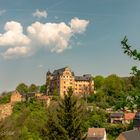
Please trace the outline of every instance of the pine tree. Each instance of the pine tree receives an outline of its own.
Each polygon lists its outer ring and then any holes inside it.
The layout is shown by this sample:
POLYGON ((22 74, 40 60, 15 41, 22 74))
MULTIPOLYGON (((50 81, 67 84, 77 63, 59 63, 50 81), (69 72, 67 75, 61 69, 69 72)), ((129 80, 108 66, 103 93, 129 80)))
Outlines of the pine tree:
POLYGON ((79 103, 77 98, 74 96, 73 95, 73 91, 71 87, 66 94, 65 94, 63 99, 61 99, 60 103, 59 101, 59 105, 56 111, 57 112, 56 119, 53 119, 53 116, 50 116, 47 124, 47 128, 46 131, 48 139, 51 140, 55 139, 60 140, 58 139, 65 140, 83 140, 85 139, 85 135, 83 131, 84 127, 83 126, 82 120, 83 122, 83 111, 81 103, 79 103))
POLYGON ((42 139, 44 140, 68 140, 66 138, 67 136, 65 131, 57 122, 54 118, 55 117, 51 114, 53 113, 49 113, 49 117, 48 115, 49 118, 47 123, 42 130, 42 139), (64 138, 65 136, 65 139, 64 138))
POLYGON ((82 120, 83 114, 82 105, 80 104, 75 96, 73 96, 73 92, 72 88, 69 88, 68 93, 64 95, 64 100, 63 98, 59 104, 59 108, 57 110, 57 116, 59 125, 67 132, 67 137, 68 135, 69 140, 80 140, 84 139, 83 135, 84 135, 82 130, 83 130, 82 124, 82 120))

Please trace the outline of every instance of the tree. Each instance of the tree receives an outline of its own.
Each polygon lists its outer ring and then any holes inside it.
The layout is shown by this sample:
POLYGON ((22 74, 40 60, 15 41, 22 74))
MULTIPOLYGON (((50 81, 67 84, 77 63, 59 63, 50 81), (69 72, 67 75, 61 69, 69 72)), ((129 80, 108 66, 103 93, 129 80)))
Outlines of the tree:
POLYGON ((61 140, 68 139, 66 133, 65 129, 62 128, 55 119, 54 117, 54 113, 53 115, 50 111, 48 114, 49 119, 48 120, 46 125, 45 123, 45 125, 42 129, 42 139, 45 140, 61 140))
MULTIPOLYGON (((82 124, 83 112, 82 105, 78 102, 77 98, 73 96, 73 92, 71 88, 70 88, 67 93, 68 94, 64 94, 64 99, 61 99, 60 103, 59 101, 59 107, 57 109, 57 123, 55 123, 56 125, 51 127, 51 124, 48 131, 52 133, 55 131, 49 131, 52 130, 52 127, 55 128, 56 133, 61 132, 59 136, 59 138, 62 133, 62 135, 61 139, 64 140, 76 140, 74 139, 80 140, 84 139, 84 135, 85 137, 83 130, 83 122, 82 124)), ((50 119, 51 121, 52 123, 52 119, 50 119)), ((49 139, 54 139, 52 138, 51 138, 49 139)), ((56 138, 57 140, 57 135, 56 138)), ((48 123, 50 123, 49 121, 48 123)))
POLYGON ((40 86, 40 92, 45 93, 46 93, 46 89, 47 90, 45 83, 44 85, 40 86))
POLYGON ((128 40, 126 36, 125 36, 123 40, 122 39, 121 44, 123 45, 122 49, 123 47, 124 53, 125 53, 129 56, 135 60, 139 60, 140 62, 140 51, 139 53, 136 49, 132 49, 132 45, 131 47, 128 43, 128 40))
POLYGON ((105 77, 104 88, 104 89, 108 94, 109 96, 113 95, 117 95, 118 94, 122 91, 123 91, 124 87, 124 82, 121 78, 114 74, 111 74, 113 75, 109 75, 106 79, 105 77))
POLYGON ((89 121, 90 127, 98 127, 96 128, 105 127, 107 123, 106 117, 107 119, 107 115, 105 111, 101 109, 97 109, 96 106, 93 106, 93 110, 90 114, 89 121))
POLYGON ((37 92, 38 90, 38 88, 35 84, 31 84, 29 87, 29 92, 37 92))
MULTIPOLYGON (((140 61, 140 51, 139 53, 136 49, 132 49, 132 46, 128 44, 128 40, 126 36, 125 36, 123 40, 121 42, 122 46, 123 45, 122 49, 125 51, 123 52, 129 56, 129 57, 135 59, 133 60, 137 60, 140 61)), ((140 70, 136 67, 138 66, 133 66, 131 70, 132 70, 131 74, 133 75, 132 79, 132 83, 134 87, 138 87, 140 90, 140 70)))
POLYGON ((95 88, 98 89, 102 87, 104 83, 105 79, 103 76, 99 75, 97 75, 97 76, 93 78, 95 84, 95 88))
POLYGON ((17 90, 22 93, 28 93, 28 86, 26 84, 22 83, 21 83, 16 87, 16 91, 17 90))
POLYGON ((10 103, 8 102, 10 102, 11 92, 10 92, 3 94, 0 99, 0 104, 10 103))

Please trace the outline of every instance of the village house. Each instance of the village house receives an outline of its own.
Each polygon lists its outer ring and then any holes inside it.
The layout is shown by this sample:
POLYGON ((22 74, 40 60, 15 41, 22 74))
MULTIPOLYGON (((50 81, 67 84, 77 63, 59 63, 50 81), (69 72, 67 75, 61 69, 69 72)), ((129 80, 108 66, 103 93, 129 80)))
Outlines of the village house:
POLYGON ((106 135, 106 133, 105 128, 90 128, 88 129, 87 140, 107 140, 106 135))
POLYGON ((50 96, 42 95, 43 96, 38 96, 37 99, 45 103, 46 103, 47 107, 48 106, 50 105, 51 97, 50 96))
POLYGON ((90 74, 86 74, 82 76, 75 76, 74 72, 72 72, 70 68, 66 67, 61 69, 56 70, 55 69, 53 73, 52 74, 49 70, 47 73, 47 79, 46 77, 47 83, 46 81, 47 85, 46 84, 47 88, 47 94, 53 94, 56 90, 62 98, 63 96, 64 98, 64 94, 68 91, 68 87, 69 88, 71 87, 73 90, 75 95, 81 96, 85 96, 90 94, 90 93, 94 92, 94 83, 92 79, 92 76, 90 74))
POLYGON ((26 100, 26 97, 18 91, 16 90, 14 91, 13 91, 11 95, 10 102, 12 103, 24 101, 26 100))
POLYGON ((111 113, 109 118, 109 122, 112 123, 123 123, 124 117, 124 113, 111 113))
POLYGON ((140 130, 140 112, 137 112, 133 120, 133 129, 136 129, 140 130))
POLYGON ((133 130, 123 132, 118 136, 116 140, 140 140, 140 131, 137 129, 133 130))

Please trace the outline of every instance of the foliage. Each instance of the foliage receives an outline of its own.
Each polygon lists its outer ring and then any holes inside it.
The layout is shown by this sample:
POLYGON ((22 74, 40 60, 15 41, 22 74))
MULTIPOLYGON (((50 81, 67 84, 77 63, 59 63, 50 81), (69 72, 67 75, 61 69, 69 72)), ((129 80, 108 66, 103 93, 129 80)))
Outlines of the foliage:
POLYGON ((99 75, 97 75, 97 76, 93 78, 95 84, 95 88, 96 90, 101 88, 104 83, 105 79, 103 76, 99 75))
POLYGON ((16 103, 13 108, 13 112, 11 116, 3 121, 4 122, 0 123, 0 131, 4 131, 11 132, 11 131, 15 133, 12 135, 8 135, 0 136, 0 139, 5 140, 25 140, 41 140, 41 134, 40 130, 44 127, 45 123, 47 120, 47 111, 45 105, 41 102, 36 100, 36 99, 32 99, 26 102, 16 103))
POLYGON ((38 87, 34 84, 32 84, 30 85, 28 90, 30 91, 28 92, 37 92, 38 91, 38 87))
POLYGON ((95 127, 100 128, 101 127, 105 127, 107 123, 107 118, 106 120, 107 116, 107 113, 102 109, 100 109, 95 106, 93 106, 93 110, 90 115, 89 117, 89 121, 90 127, 95 127))
POLYGON ((124 81, 116 75, 115 74, 111 74, 113 75, 109 75, 106 79, 105 77, 104 88, 105 92, 110 96, 120 94, 118 93, 124 90, 124 82, 123 84, 124 81))
POLYGON ((7 93, 2 96, 1 96, 0 100, 0 104, 10 103, 8 102, 10 102, 11 92, 7 93))
POLYGON ((131 50, 132 46, 128 44, 128 40, 126 36, 125 36, 123 40, 122 39, 121 44, 123 45, 122 49, 123 47, 124 53, 125 53, 129 56, 133 58, 135 60, 139 60, 140 62, 140 52, 139 52, 135 49, 133 50, 132 48, 131 50))
POLYGON ((45 84, 41 86, 40 87, 40 92, 42 93, 46 93, 47 88, 45 84))
POLYGON ((57 109, 57 121, 53 121, 52 118, 53 117, 49 118, 48 124, 50 127, 48 128, 47 129, 49 133, 47 135, 49 139, 53 139, 55 134, 58 134, 59 132, 59 135, 56 135, 56 139, 61 137, 62 140, 75 140, 76 137, 78 140, 84 139, 84 134, 82 124, 83 126, 82 120, 83 116, 83 112, 81 104, 77 101, 77 98, 73 96, 73 92, 71 88, 68 91, 68 93, 64 95, 64 99, 62 99, 59 103, 59 107, 57 109), (51 127, 52 122, 55 122, 53 126, 51 127), (55 132, 56 133, 52 136, 53 135, 48 135, 53 133, 55 132))
POLYGON ((120 133, 128 130, 127 128, 128 126, 127 125, 117 124, 108 124, 106 127, 106 129, 107 133, 114 137, 117 137, 120 133))
MULTIPOLYGON (((136 49, 132 49, 132 46, 128 44, 128 40, 126 36, 125 36, 123 40, 122 39, 121 44, 123 45, 122 49, 123 48, 125 54, 126 54, 135 60, 136 60, 140 61, 140 51, 139 53, 136 49)), ((131 74, 133 75, 132 79, 132 83, 134 86, 135 87, 140 89, 140 70, 136 67, 138 66, 133 66, 131 70, 132 70, 131 74)))
POLYGON ((16 87, 16 91, 17 90, 21 93, 28 93, 28 86, 26 84, 22 83, 21 83, 16 87))

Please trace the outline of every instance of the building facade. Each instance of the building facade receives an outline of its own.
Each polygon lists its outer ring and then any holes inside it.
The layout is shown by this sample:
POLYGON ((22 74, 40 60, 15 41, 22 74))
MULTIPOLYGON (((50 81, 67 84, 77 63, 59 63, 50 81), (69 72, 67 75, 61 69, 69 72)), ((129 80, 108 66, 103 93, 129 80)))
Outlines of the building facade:
POLYGON ((16 89, 14 92, 13 91, 10 99, 11 103, 20 102, 22 101, 22 95, 20 93, 20 91, 19 93, 16 89))
POLYGON ((90 74, 86 74, 82 76, 76 76, 75 77, 74 72, 72 72, 70 68, 66 67, 61 69, 56 70, 55 69, 53 73, 52 74, 49 70, 47 73, 47 79, 46 77, 47 83, 46 81, 47 85, 46 84, 47 88, 47 94, 54 94, 55 91, 57 91, 60 95, 62 98, 64 95, 70 87, 73 89, 74 94, 79 95, 86 95, 92 93, 90 92, 94 92, 94 83, 90 74))

